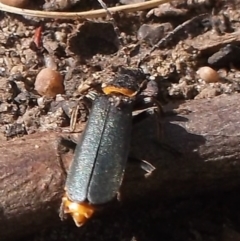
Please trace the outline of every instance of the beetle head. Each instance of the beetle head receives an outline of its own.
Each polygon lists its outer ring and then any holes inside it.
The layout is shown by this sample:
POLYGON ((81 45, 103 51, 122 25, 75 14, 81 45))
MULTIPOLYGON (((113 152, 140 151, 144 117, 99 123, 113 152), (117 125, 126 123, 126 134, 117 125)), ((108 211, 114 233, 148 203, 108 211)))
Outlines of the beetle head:
POLYGON ((106 95, 115 94, 120 94, 125 96, 132 97, 136 96, 142 89, 146 87, 147 82, 146 78, 146 74, 143 72, 141 68, 127 68, 121 67, 114 79, 109 82, 103 87, 103 91, 106 95))

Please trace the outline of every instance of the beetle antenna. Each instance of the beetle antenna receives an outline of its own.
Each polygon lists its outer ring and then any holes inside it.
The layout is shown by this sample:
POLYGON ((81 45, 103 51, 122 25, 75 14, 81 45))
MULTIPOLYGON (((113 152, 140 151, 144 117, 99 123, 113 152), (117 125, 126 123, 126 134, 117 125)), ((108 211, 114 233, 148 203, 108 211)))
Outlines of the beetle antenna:
POLYGON ((188 25, 196 21, 197 20, 201 20, 210 15, 206 13, 204 13, 192 18, 193 19, 188 20, 175 28, 174 30, 169 33, 157 43, 140 59, 138 63, 138 67, 140 67, 143 62, 157 49, 161 47, 166 47, 166 46, 176 33, 180 31, 186 27, 188 25))
POLYGON ((125 45, 122 37, 121 36, 120 31, 112 14, 109 10, 107 6, 102 0, 98 0, 99 3, 105 11, 106 11, 107 15, 112 23, 113 27, 118 39, 119 43, 123 48, 124 46, 125 45))

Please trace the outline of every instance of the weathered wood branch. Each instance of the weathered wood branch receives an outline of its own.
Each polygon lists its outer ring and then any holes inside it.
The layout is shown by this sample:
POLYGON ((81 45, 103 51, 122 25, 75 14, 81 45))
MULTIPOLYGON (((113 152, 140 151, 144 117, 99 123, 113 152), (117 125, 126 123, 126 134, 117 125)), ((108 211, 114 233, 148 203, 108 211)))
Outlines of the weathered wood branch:
MULTIPOLYGON (((170 115, 163 118, 163 140, 181 152, 181 157, 161 148, 154 137, 156 132, 156 127, 150 119, 135 126, 132 140, 133 144, 132 151, 136 157, 147 160, 157 168, 148 178, 144 178, 144 172, 140 169, 138 164, 129 163, 121 191, 122 202, 129 203, 148 199, 150 196, 155 198, 170 198, 212 191, 231 189, 240 185, 240 127, 240 110, 238 105, 240 94, 229 96, 222 96, 207 100, 196 100, 180 105, 178 115, 170 115)), ((63 167, 59 161, 58 134, 50 133, 40 133, 1 143, 0 148, 0 235, 1 241, 8 240, 36 231, 49 225, 59 224, 58 212, 66 176, 63 167)), ((66 169, 73 156, 72 151, 66 152, 61 151, 61 157, 66 169)))
MULTIPOLYGON (((54 223, 57 219, 57 209, 61 195, 65 177, 59 161, 57 157, 58 153, 57 146, 57 136, 52 133, 42 133, 35 135, 30 135, 23 138, 1 143, 0 152, 0 227, 0 239, 3 240, 21 236, 21 234, 28 233, 40 228, 45 223, 54 223)), ((72 158, 67 154, 61 157, 66 161, 72 158)))
POLYGON ((200 54, 212 54, 216 52, 221 48, 229 44, 234 44, 239 45, 240 41, 239 32, 237 31, 238 32, 228 33, 227 33, 223 35, 212 34, 211 32, 207 32, 202 35, 196 37, 190 40, 186 40, 186 43, 193 47, 194 48, 200 51, 200 54), (211 37, 208 36, 211 35, 211 37))

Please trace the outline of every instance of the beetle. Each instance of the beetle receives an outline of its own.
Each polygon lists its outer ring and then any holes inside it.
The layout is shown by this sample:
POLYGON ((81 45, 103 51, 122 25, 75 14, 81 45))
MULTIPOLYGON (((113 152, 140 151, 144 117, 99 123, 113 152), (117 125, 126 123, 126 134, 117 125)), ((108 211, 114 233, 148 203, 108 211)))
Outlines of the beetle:
MULTIPOLYGON (((141 95, 146 88, 149 82, 146 80, 146 76, 140 68, 134 69, 126 68, 122 68, 117 76, 104 87, 102 89, 102 93, 96 94, 86 127, 76 147, 73 161, 70 166, 65 186, 65 194, 62 200, 60 215, 62 219, 69 213, 78 227, 82 226, 93 214, 98 207, 113 200, 117 195, 122 182, 129 154, 133 116, 132 115, 135 105, 139 103, 143 102, 147 105, 151 104, 155 108, 159 108, 153 99, 141 95)), ((154 169, 150 164, 143 168, 150 173, 154 169)))
MULTIPOLYGON (((161 106, 155 98, 158 91, 156 81, 149 79, 140 66, 147 55, 139 61, 137 68, 121 67, 117 75, 102 88, 102 93, 96 93, 86 127, 76 147, 73 160, 70 166, 65 186, 65 193, 62 199, 60 210, 60 218, 63 220, 67 214, 71 215, 77 227, 83 226, 99 207, 113 200, 118 194, 123 179, 130 148, 131 134, 133 119, 141 120, 149 112, 159 115, 161 111, 161 106), (139 104, 146 107, 145 111, 133 118, 133 111, 139 104)), ((119 30, 115 23, 112 15, 105 4, 102 0, 97 0, 106 11, 111 20, 120 44, 124 46, 122 38, 120 37, 119 30)), ((155 169, 150 163, 143 161, 141 167, 147 172, 146 177, 155 169)))
MULTIPOLYGON (((141 120, 145 113, 153 113, 159 115, 162 111, 161 106, 156 99, 157 85, 155 81, 150 79, 143 71, 141 67, 142 63, 148 58, 151 53, 161 46, 165 46, 175 33, 197 19, 203 19, 207 14, 203 14, 187 21, 177 27, 156 44, 139 60, 137 68, 121 68, 119 74, 111 81, 102 88, 102 93, 97 93, 96 97, 93 101, 93 106, 89 116, 88 122, 79 142, 76 147, 73 161, 70 167, 65 186, 65 194, 62 201, 60 216, 63 219, 68 213, 72 216, 75 223, 78 227, 82 226, 94 213, 100 206, 110 202, 116 197, 120 188, 123 178, 129 154, 132 127, 135 117, 133 118, 133 111, 139 104, 143 104, 147 107, 146 110, 136 117, 141 120)), ((106 11, 112 21, 115 32, 117 33, 119 42, 123 45, 118 29, 111 14, 102 0, 97 0, 106 11)), ((141 166, 149 175, 155 169, 150 163, 143 161, 141 166)), ((177 155, 182 154, 170 146, 163 144, 163 148, 177 155)))

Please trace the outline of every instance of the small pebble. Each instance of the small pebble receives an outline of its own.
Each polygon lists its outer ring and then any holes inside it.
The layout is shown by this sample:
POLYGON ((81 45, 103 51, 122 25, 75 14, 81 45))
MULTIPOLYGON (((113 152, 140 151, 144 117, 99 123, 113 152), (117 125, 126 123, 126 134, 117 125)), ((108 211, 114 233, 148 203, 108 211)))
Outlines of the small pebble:
POLYGON ((85 92, 90 89, 91 86, 86 83, 82 82, 82 84, 81 82, 77 89, 77 91, 79 94, 83 94, 85 92))
POLYGON ((38 74, 36 78, 35 85, 35 89, 40 95, 48 97, 54 97, 58 94, 63 94, 64 92, 63 78, 59 72, 50 68, 43 68, 38 74))
POLYGON ((10 69, 11 74, 23 73, 24 69, 23 65, 17 65, 13 66, 11 70, 10 69))
POLYGON ((210 67, 206 66, 199 68, 197 72, 197 73, 201 79, 208 83, 212 83, 217 82, 220 80, 219 75, 215 70, 210 67))
POLYGON ((48 55, 44 55, 44 59, 45 65, 46 67, 54 70, 57 70, 57 65, 53 57, 48 55))
POLYGON ((21 8, 25 7, 28 3, 28 0, 0 0, 1 3, 11 6, 21 8))
POLYGON ((55 38, 57 41, 65 43, 67 39, 67 34, 65 32, 57 31, 55 33, 55 38))

